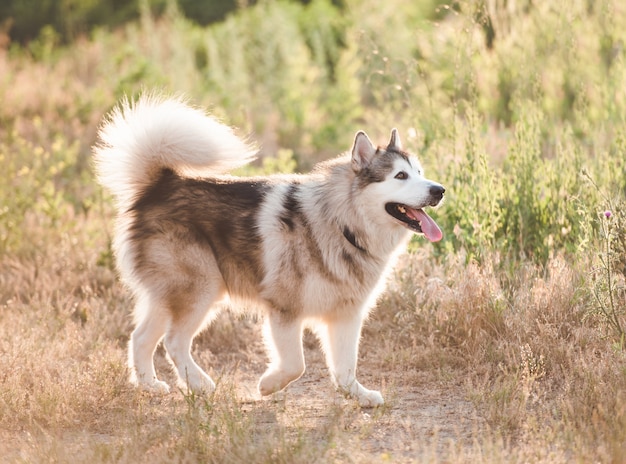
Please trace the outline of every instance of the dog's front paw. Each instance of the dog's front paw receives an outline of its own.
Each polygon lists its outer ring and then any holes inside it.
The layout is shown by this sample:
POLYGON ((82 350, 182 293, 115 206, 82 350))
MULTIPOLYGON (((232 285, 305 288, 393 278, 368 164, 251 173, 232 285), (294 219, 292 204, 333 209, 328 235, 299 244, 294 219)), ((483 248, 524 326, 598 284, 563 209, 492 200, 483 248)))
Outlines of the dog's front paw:
POLYGON ((156 394, 162 395, 166 395, 170 393, 170 386, 166 382, 158 380, 156 378, 149 381, 136 382, 137 387, 144 391, 156 394))
POLYGON ((197 394, 203 394, 207 395, 213 393, 216 388, 216 384, 207 374, 201 373, 202 374, 197 376, 192 379, 188 378, 186 382, 179 382, 179 386, 184 390, 185 386, 186 386, 192 391, 197 394))
POLYGON ((264 396, 270 395, 283 389, 293 381, 299 378, 302 374, 302 372, 288 372, 278 369, 268 369, 261 378, 258 385, 258 389, 261 395, 264 396))
POLYGON ((366 408, 371 408, 381 406, 384 404, 384 399, 379 391, 372 390, 368 390, 364 388, 360 391, 359 391, 357 395, 357 400, 360 406, 366 408))

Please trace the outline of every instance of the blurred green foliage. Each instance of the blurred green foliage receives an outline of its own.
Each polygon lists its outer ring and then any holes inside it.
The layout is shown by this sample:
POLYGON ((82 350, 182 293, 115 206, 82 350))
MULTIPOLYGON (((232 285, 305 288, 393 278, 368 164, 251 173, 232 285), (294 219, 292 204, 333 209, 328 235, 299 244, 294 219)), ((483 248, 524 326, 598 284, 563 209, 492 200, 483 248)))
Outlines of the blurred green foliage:
MULTIPOLYGON (((115 27, 134 20, 147 13, 160 17, 168 9, 176 8, 189 19, 200 25, 206 25, 223 20, 226 16, 239 8, 254 5, 257 0, 53 0, 4 0, 0 5, 0 24, 7 28, 11 39, 24 44, 38 37, 45 28, 52 30, 65 43, 75 39, 82 34, 89 34, 95 26, 115 27)), ((342 0, 336 0, 332 3, 337 6, 343 5, 342 0)))
POLYGON ((7 1, 0 6, 2 16, 15 15, 12 31, 17 31, 18 16, 35 25, 53 19, 66 21, 38 30, 27 44, 11 43, 0 52, 0 157, 4 180, 0 187, 0 237, 5 249, 15 249, 27 243, 24 224, 35 218, 58 224, 71 214, 84 214, 98 205, 100 193, 91 178, 89 158, 99 119, 124 95, 135 96, 147 88, 185 94, 260 144, 263 161, 244 172, 306 171, 313 163, 349 149, 355 131, 365 128, 373 139, 383 142, 392 127, 398 127, 406 147, 420 155, 428 176, 447 186, 447 202, 432 213, 444 231, 444 240, 433 247, 439 257, 460 251, 475 260, 495 249, 508 259, 544 262, 555 253, 577 254, 588 249, 598 231, 595 219, 602 200, 580 175, 584 168, 610 196, 622 199, 626 191, 626 65, 624 54, 626 11, 618 0, 573 0, 564 9, 550 2, 506 4, 471 0, 448 3, 438 0, 400 1, 349 0, 229 2, 230 14, 215 13, 220 20, 188 18, 194 2, 47 1, 7 1), (122 24, 113 31, 94 24, 122 24))
MULTIPOLYGON (((93 205, 98 196, 98 191, 93 184, 91 171, 88 166, 78 160, 79 143, 57 136, 44 146, 35 143, 13 132, 0 143, 0 193, 2 200, 0 204, 0 250, 9 251, 28 247, 34 252, 46 243, 35 243, 29 239, 29 230, 49 230, 61 234, 73 227, 75 215, 87 212, 93 205)), ((43 122, 39 117, 33 120, 35 128, 40 127, 43 122)))
MULTIPOLYGON (((0 5, 0 23, 4 23, 9 30, 9 34, 12 40, 23 43, 27 42, 38 37, 42 31, 46 29, 54 31, 56 35, 66 42, 76 38, 81 34, 87 33, 96 25, 116 26, 139 17, 140 0, 4 0, 0 5)), ((154 0, 154 7, 162 9, 164 0, 160 1, 154 0)))

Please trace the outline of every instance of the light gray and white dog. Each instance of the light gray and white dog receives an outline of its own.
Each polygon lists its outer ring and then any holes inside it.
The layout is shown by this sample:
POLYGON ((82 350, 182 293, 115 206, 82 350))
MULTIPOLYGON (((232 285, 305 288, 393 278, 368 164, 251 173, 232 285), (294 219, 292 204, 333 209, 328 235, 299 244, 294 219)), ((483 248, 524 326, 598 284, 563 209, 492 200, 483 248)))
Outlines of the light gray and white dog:
POLYGON ((395 128, 387 148, 375 147, 364 132, 357 132, 351 152, 318 165, 310 174, 244 178, 224 174, 254 158, 250 147, 233 134, 232 130, 205 113, 179 100, 145 95, 134 102, 124 101, 104 120, 94 152, 99 179, 116 197, 118 213, 114 246, 120 275, 136 295, 135 324, 128 349, 132 381, 147 389, 168 393, 169 386, 157 378, 153 361, 154 350, 162 339, 182 383, 195 391, 211 392, 216 384, 191 358, 192 339, 214 318, 225 299, 260 308, 265 317, 264 334, 271 360, 257 387, 263 396, 277 392, 299 378, 305 370, 302 342, 303 329, 310 328, 320 340, 332 378, 338 389, 357 400, 363 407, 383 404, 381 393, 365 388, 356 379, 358 348, 362 324, 382 290, 394 258, 404 249, 412 232, 424 234, 431 241, 441 240, 442 232, 423 208, 440 204, 445 190, 440 184, 425 178, 418 159, 404 151, 395 128))

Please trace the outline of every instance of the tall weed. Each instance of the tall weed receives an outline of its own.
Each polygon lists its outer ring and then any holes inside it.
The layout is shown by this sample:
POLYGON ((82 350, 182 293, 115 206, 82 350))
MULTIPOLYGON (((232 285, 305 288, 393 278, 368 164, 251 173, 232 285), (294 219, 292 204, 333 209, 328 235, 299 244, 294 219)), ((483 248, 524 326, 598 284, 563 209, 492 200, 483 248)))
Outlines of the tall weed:
MULTIPOLYGON (((606 209, 602 212, 597 212, 598 238, 597 236, 598 249, 592 261, 593 265, 589 278, 589 289, 591 296, 589 314, 597 317, 605 323, 612 335, 617 347, 624 350, 626 341, 626 223, 624 219, 626 212, 626 201, 622 198, 615 200, 603 194, 603 198, 606 209)), ((588 182, 602 194, 602 190, 587 173, 588 182)))

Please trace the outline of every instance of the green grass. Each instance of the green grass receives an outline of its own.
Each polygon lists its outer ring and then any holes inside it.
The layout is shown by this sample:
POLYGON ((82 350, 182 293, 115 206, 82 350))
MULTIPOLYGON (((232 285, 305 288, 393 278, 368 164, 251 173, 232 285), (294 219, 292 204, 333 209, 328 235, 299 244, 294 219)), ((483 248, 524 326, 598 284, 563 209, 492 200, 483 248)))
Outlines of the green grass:
MULTIPOLYGON (((625 356, 626 254, 623 230, 626 199, 626 64, 624 56, 626 9, 617 0, 532 3, 490 10, 477 0, 452 3, 348 1, 343 12, 327 1, 316 0, 305 6, 284 1, 261 2, 208 27, 197 26, 171 9, 159 20, 146 15, 114 32, 95 30, 62 48, 48 31, 26 47, 13 44, 0 51, 0 311, 0 454, 6 462, 237 462, 621 462, 626 460, 625 356), (355 131, 363 128, 375 141, 384 142, 392 127, 398 127, 405 146, 420 155, 428 176, 446 185, 446 203, 432 214, 444 230, 444 240, 434 246, 415 238, 364 332, 359 375, 384 392, 390 403, 379 411, 362 411, 332 391, 316 344, 307 339, 308 373, 281 398, 265 401, 254 395, 254 386, 265 365, 258 320, 224 316, 195 343, 195 357, 220 380, 216 394, 206 399, 180 392, 161 399, 135 391, 128 385, 124 354, 131 327, 129 295, 115 277, 110 247, 114 211, 93 177, 90 151, 100 119, 123 96, 154 88, 191 97, 260 145, 262 161, 242 172, 299 171, 349 148, 355 131)), ((161 350, 156 356, 160 375, 171 376, 161 350)))

